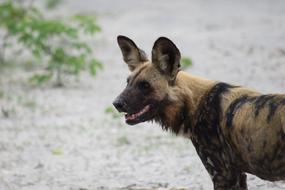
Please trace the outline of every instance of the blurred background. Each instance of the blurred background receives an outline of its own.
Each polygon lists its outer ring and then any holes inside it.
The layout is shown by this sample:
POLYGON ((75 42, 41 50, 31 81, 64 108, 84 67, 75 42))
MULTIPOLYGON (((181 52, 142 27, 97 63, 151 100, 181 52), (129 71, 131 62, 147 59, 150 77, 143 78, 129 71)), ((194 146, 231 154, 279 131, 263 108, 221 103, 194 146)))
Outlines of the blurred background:
MULTIPOLYGON (((123 118, 110 106, 113 100, 125 86, 128 70, 122 59, 116 40, 116 35, 126 35, 132 39, 150 55, 153 43, 159 36, 166 36, 176 43, 183 56, 182 66, 187 72, 207 78, 250 87, 265 93, 285 93, 285 0, 242 0, 238 1, 220 0, 147 0, 143 1, 127 0, 13 0, 0 0, 0 190, 90 190, 121 189, 147 190, 154 189, 190 190, 212 189, 212 183, 208 175, 189 140, 162 131, 158 125, 145 123, 130 127, 124 124, 123 118)), ((285 188, 285 184, 281 182, 274 183, 263 181, 249 174, 248 179, 249 189, 269 189, 280 190, 285 188)))

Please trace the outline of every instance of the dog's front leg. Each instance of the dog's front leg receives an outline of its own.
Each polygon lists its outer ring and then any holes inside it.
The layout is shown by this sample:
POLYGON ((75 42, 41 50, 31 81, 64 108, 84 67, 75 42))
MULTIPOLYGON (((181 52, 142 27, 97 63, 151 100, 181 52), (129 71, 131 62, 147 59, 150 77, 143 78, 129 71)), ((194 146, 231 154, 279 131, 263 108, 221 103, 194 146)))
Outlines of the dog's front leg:
POLYGON ((222 175, 216 174, 213 178, 212 180, 214 185, 214 190, 247 190, 246 174, 244 173, 239 173, 229 174, 225 175, 225 173, 222 175))

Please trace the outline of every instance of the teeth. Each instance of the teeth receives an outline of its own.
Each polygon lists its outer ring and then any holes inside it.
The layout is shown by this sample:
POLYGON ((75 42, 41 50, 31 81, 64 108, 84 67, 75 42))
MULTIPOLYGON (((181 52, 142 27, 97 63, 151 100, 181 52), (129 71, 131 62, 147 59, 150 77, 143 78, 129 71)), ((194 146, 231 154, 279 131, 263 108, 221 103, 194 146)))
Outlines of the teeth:
POLYGON ((133 120, 145 113, 149 110, 149 105, 148 105, 143 108, 143 109, 136 113, 130 115, 126 115, 126 120, 133 120))

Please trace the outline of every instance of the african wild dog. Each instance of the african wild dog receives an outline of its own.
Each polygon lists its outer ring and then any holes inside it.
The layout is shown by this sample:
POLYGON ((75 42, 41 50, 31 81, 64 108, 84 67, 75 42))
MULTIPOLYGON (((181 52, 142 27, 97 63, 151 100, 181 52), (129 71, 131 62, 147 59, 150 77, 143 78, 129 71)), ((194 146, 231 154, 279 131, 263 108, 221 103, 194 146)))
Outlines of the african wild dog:
POLYGON ((127 80, 127 86, 113 103, 117 110, 126 113, 125 117, 126 123, 133 125, 141 122, 153 120, 159 123, 163 129, 171 131, 176 134, 180 134, 191 139, 204 165, 212 179, 215 190, 242 190, 247 189, 246 172, 253 174, 263 179, 273 181, 285 179, 285 94, 281 95, 274 94, 264 95, 251 89, 210 80, 190 75, 180 70, 180 52, 173 42, 164 37, 157 39, 152 50, 152 58, 150 62, 144 52, 136 46, 134 42, 125 36, 118 36, 118 43, 123 55, 124 60, 127 64, 131 72, 127 80))

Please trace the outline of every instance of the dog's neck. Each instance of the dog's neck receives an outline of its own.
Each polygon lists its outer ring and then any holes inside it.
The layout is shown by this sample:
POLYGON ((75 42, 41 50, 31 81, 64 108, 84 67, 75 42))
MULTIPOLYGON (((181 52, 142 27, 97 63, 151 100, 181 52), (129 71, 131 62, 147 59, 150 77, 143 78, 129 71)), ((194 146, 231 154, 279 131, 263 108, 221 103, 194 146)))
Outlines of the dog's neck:
POLYGON ((207 79, 191 75, 183 71, 180 71, 177 76, 177 80, 176 85, 185 91, 185 96, 192 99, 192 104, 193 102, 192 109, 196 109, 204 95, 218 82, 216 81, 207 79))
POLYGON ((161 108, 157 118, 154 119, 161 125, 163 129, 171 131, 176 134, 185 136, 190 137, 192 127, 194 123, 194 115, 195 115, 201 100, 211 87, 215 85, 217 81, 213 81, 191 75, 187 74, 186 72, 180 71, 177 76, 176 81, 174 86, 169 89, 169 92, 163 104, 164 106, 161 108))

